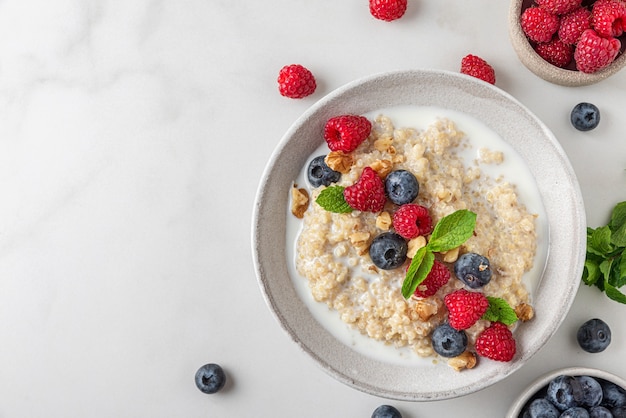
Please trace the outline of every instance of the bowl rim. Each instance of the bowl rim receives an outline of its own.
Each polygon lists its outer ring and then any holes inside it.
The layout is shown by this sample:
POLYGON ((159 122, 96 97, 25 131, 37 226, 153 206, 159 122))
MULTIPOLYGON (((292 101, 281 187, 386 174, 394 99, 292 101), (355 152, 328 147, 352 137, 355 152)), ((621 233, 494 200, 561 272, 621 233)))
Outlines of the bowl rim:
POLYGON ((621 70, 626 64, 626 52, 622 52, 609 66, 592 74, 560 68, 549 63, 540 57, 535 51, 521 28, 520 21, 521 10, 524 0, 514 0, 510 2, 509 13, 509 36, 514 49, 521 62, 533 73, 546 81, 559 85, 570 87, 587 86, 601 81, 613 75, 621 70))
POLYGON ((585 375, 603 379, 614 383, 626 389, 626 381, 624 378, 603 370, 584 366, 572 366, 553 370, 542 375, 531 382, 513 402, 504 418, 519 418, 519 415, 527 401, 538 391, 549 383, 553 379, 561 375, 576 376, 580 376, 585 375))
MULTIPOLYGON (((586 235, 584 206, 580 189, 574 172, 564 151, 550 130, 538 118, 516 99, 497 87, 470 76, 445 70, 415 69, 390 71, 366 76, 348 83, 327 95, 308 109, 291 125, 274 150, 263 172, 253 207, 252 242, 253 261, 258 282, 264 298, 275 318, 294 343, 325 371, 337 380, 363 392, 387 398, 408 401, 427 401, 452 398, 475 392, 496 383, 520 368, 528 359, 539 351, 554 334, 564 319, 573 302, 579 286, 583 266, 586 235), (364 359, 352 350, 352 357, 342 357, 343 362, 339 366, 333 358, 333 364, 319 353, 319 346, 337 344, 337 339, 327 337, 327 331, 313 321, 305 323, 311 329, 301 330, 296 322, 311 314, 300 299, 304 309, 296 309, 291 306, 280 305, 283 298, 298 297, 292 284, 279 291, 288 295, 272 293, 276 276, 287 275, 287 280, 291 280, 287 271, 285 253, 278 254, 278 249, 266 249, 272 246, 276 247, 276 234, 283 234, 285 227, 271 217, 285 217, 288 211, 288 191, 297 175, 294 175, 281 191, 277 184, 284 180, 277 173, 288 160, 281 161, 281 154, 286 151, 294 152, 295 144, 289 143, 307 127, 307 119, 323 115, 325 108, 347 98, 354 99, 355 90, 371 87, 375 91, 391 87, 397 88, 400 94, 404 94, 404 85, 393 86, 394 82, 412 82, 411 88, 415 89, 418 82, 438 80, 436 84, 454 81, 452 88, 471 94, 473 107, 478 100, 496 101, 498 106, 507 108, 503 112, 515 112, 516 118, 522 116, 532 130, 548 140, 544 143, 554 155, 556 165, 564 171, 557 173, 560 196, 567 202, 567 207, 562 207, 572 228, 568 232, 566 249, 557 248, 550 250, 551 254, 565 251, 573 261, 566 266, 559 264, 559 268, 566 268, 565 276, 569 282, 564 291, 560 288, 560 317, 554 317, 547 323, 540 321, 542 337, 523 348, 513 361, 505 364, 489 363, 482 380, 461 389, 440 389, 420 392, 382 388, 382 382, 367 380, 367 373, 353 374, 351 367, 359 368, 364 359), (309 347, 313 333, 315 338, 315 348, 309 347), (285 205, 278 208, 272 203, 279 200, 285 205), (272 229, 264 222, 274 222, 272 229), (564 197, 561 192, 565 189, 569 190, 564 197)), ((364 113, 400 103, 380 104, 376 98, 377 107, 354 112, 350 109, 366 106, 366 104, 349 102, 351 107, 346 113, 364 113)), ((409 371, 405 368, 385 365, 385 374, 399 373, 397 379, 405 379, 409 371)), ((523 328, 522 333, 529 332, 539 326, 535 320, 527 332, 523 328)), ((452 369, 441 365, 438 373, 445 372, 452 369)), ((544 270, 544 275, 556 268, 555 262, 551 267, 544 270)), ((371 374, 378 370, 380 363, 375 363, 371 374)), ((551 197, 555 204, 564 205, 555 198, 551 197)), ((457 382, 466 379, 458 377, 457 382)), ((300 167, 305 163, 303 157, 300 167)), ((551 231, 549 241, 553 239, 551 231)))

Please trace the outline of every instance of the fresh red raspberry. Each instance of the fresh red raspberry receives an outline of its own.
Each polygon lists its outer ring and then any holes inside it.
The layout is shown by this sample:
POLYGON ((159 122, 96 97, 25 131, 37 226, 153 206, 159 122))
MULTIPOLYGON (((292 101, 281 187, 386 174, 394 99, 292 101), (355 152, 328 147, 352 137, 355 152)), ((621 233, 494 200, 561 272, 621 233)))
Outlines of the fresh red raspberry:
POLYGON ((299 99, 311 95, 316 89, 316 81, 312 73, 308 69, 301 65, 297 64, 291 64, 283 67, 279 72, 278 79, 279 89, 280 95, 290 98, 299 99))
POLYGON ((523 31, 529 39, 535 42, 546 42, 550 41, 553 35, 558 31, 559 25, 559 17, 543 8, 534 6, 526 9, 522 12, 520 19, 520 23, 523 31))
POLYGON ((593 29, 589 29, 583 32, 574 52, 574 59, 578 70, 585 73, 593 73, 606 67, 612 63, 619 52, 621 47, 621 42, 615 38, 601 38, 593 29))
POLYGON ((464 330, 469 328, 479 320, 487 310, 489 306, 489 301, 483 293, 477 292, 471 292, 464 289, 460 289, 448 294, 444 298, 444 302, 449 312, 448 321, 450 325, 457 330, 464 330))
POLYGON ((624 30, 624 26, 626 25, 626 2, 619 0, 598 0, 593 5, 591 13, 591 23, 594 30, 602 37, 608 38, 621 36, 624 30))
POLYGON ((563 42, 567 44, 576 44, 578 41, 582 33, 587 29, 591 28, 591 12, 585 8, 581 7, 561 17, 558 32, 558 38, 563 42))
POLYGON ((400 206, 393 216, 393 227, 398 234, 407 239, 412 239, 422 235, 426 235, 432 231, 432 221, 429 214, 428 209, 420 205, 409 203, 400 206))
POLYGON ((494 322, 478 336, 475 343, 475 347, 477 354, 493 360, 506 362, 512 360, 516 352, 516 344, 514 339, 512 333, 506 325, 500 322, 494 322))
POLYGON ((536 0, 536 3, 538 6, 547 10, 551 13, 558 15, 562 15, 570 12, 580 7, 582 3, 582 0, 536 0))
POLYGON ((371 15, 377 19, 385 21, 391 21, 396 20, 402 17, 406 11, 407 5, 407 0, 369 0, 369 7, 371 15))
POLYGON ((360 177, 356 183, 344 189, 344 197, 349 206, 356 210, 370 212, 378 212, 382 210, 385 204, 386 199, 384 185, 377 173, 370 167, 365 167, 362 172, 360 177))
POLYGON ((494 69, 483 59, 477 56, 469 54, 462 58, 461 64, 461 68, 460 73, 468 75, 478 78, 491 84, 495 84, 496 81, 494 69))
POLYGON ((414 294, 414 296, 421 298, 429 297, 433 295, 449 281, 451 275, 449 270, 442 262, 435 260, 431 270, 427 276, 418 286, 414 294))
POLYGON ((333 151, 342 151, 348 153, 354 151, 369 135, 371 131, 371 122, 366 118, 362 116, 352 115, 341 115, 328 120, 324 128, 324 136, 329 148, 333 151))
POLYGON ((537 44, 535 50, 539 56, 553 65, 562 68, 566 67, 573 59, 574 51, 574 46, 565 43, 556 37, 549 42, 537 44))

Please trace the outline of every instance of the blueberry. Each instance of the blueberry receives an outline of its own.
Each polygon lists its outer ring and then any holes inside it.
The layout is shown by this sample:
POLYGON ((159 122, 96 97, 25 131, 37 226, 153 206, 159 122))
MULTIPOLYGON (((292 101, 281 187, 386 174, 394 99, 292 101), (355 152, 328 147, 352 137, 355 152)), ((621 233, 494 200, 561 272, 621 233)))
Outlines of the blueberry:
POLYGON ((449 324, 445 323, 438 326, 433 332, 431 337, 433 349, 441 356, 449 358, 458 356, 466 350, 468 341, 467 335, 463 330, 459 331, 453 328, 449 324))
POLYGON ((626 406, 626 392, 622 388, 615 384, 607 381, 601 380, 600 383, 602 388, 603 394, 603 399, 601 405, 606 407, 610 409, 616 407, 626 406))
POLYGON ((525 413, 524 417, 528 416, 528 418, 559 418, 560 413, 558 409, 550 402, 544 398, 537 398, 532 401, 526 410, 527 414, 525 413))
POLYGON ((589 414, 587 410, 585 408, 581 407, 573 407, 564 411, 559 417, 560 418, 589 418, 589 414))
POLYGON ((547 389, 546 398, 560 410, 562 411, 580 405, 583 399, 584 392, 580 383, 575 377, 563 375, 560 375, 552 380, 549 384, 547 389))
POLYGON ((394 269, 401 266, 405 262, 408 249, 408 245, 404 238, 397 234, 392 232, 385 232, 374 238, 369 249, 369 254, 372 261, 376 266, 384 270, 394 269))
POLYGON ((583 102, 578 104, 572 109, 570 117, 572 125, 579 131, 588 131, 597 127, 600 121, 600 111, 596 106, 590 103, 583 102))
POLYGON ((371 417, 372 418, 402 418, 401 414, 395 407, 388 405, 381 405, 375 409, 371 417))
POLYGON ((577 339, 578 343, 583 350, 590 353, 596 353, 604 351, 607 348, 611 341, 611 331, 608 325, 602 320, 595 318, 584 323, 577 331, 577 339))
POLYGON ((615 418, 626 418, 626 406, 619 406, 621 407, 616 407, 611 410, 612 416, 615 418))
POLYGON ((454 264, 454 270, 456 277, 469 287, 474 289, 482 287, 489 283, 491 279, 492 273, 489 260, 483 256, 472 252, 461 255, 454 264))
POLYGON ((335 183, 339 181, 341 177, 341 173, 333 170, 325 163, 325 155, 321 155, 314 158, 309 164, 307 171, 308 179, 313 187, 318 187, 322 185, 328 186, 332 183, 335 183))
POLYGON ((613 418, 613 416, 611 412, 606 408, 602 406, 594 406, 596 407, 591 407, 589 410, 589 417, 592 418, 613 418))
POLYGON ((197 370, 195 377, 195 383, 199 390, 207 394, 213 394, 219 391, 224 387, 226 380, 226 376, 222 368, 216 364, 210 363, 204 365, 197 370))
POLYGON ((588 376, 580 376, 576 378, 580 384, 583 391, 583 398, 580 404, 588 407, 592 407, 600 405, 603 396, 602 392, 602 388, 600 384, 597 380, 592 377, 588 376))
POLYGON ((400 205, 413 202, 419 193, 419 184, 416 178, 411 172, 404 170, 396 170, 398 171, 393 171, 387 175, 385 182, 385 191, 389 199, 395 204, 400 205))

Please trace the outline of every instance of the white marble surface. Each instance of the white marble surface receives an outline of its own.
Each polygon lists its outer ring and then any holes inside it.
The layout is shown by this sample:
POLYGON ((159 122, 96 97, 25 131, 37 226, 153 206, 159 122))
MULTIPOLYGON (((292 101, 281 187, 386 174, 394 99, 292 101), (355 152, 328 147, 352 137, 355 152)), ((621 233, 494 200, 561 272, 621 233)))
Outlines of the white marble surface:
POLYGON ((0 5, 0 379, 0 417, 368 417, 380 403, 393 403, 408 418, 436 416, 502 417, 516 394, 536 376, 560 366, 596 366, 626 377, 625 347, 626 307, 610 301, 594 289, 582 285, 572 310, 558 333, 528 365, 498 385, 463 398, 427 403, 392 402, 359 392, 333 380, 289 340, 264 303, 252 267, 250 228, 253 203, 260 175, 274 147, 293 121, 325 94, 354 79, 386 70, 421 68, 458 70, 462 56, 472 52, 488 60, 497 69, 497 85, 523 102, 552 129, 569 156, 580 180, 590 227, 606 223, 612 205, 626 198, 626 142, 622 112, 626 86, 626 71, 591 87, 569 88, 552 85, 534 76, 518 61, 507 37, 507 1, 410 0, 407 14, 397 23, 378 22, 369 15, 366 0, 276 0, 235 2, 220 0, 1 0, 0 5), (309 98, 294 101, 278 95, 275 78, 280 67, 291 62, 306 65, 318 78, 318 91, 309 98), (586 318, 602 317, 613 327, 614 341, 604 354, 583 354, 574 341, 575 330, 586 318), (210 397, 196 390, 193 379, 197 367, 212 361, 224 366, 230 380, 224 391, 210 397), (574 131, 568 119, 570 109, 581 100, 599 105, 603 120, 596 130, 586 133, 574 131))

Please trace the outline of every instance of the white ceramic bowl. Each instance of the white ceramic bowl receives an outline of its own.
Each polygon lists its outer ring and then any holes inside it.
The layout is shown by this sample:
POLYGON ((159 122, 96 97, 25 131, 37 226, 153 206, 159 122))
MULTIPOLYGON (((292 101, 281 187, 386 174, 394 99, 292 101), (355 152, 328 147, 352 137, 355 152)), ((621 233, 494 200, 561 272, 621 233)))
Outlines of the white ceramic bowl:
POLYGON ((521 418, 521 414, 526 403, 539 391, 546 386, 553 379, 561 375, 576 376, 590 376, 596 378, 600 378, 611 382, 625 389, 626 389, 626 381, 622 378, 605 371, 598 369, 583 367, 570 367, 551 371, 533 381, 519 396, 514 402, 504 418, 521 418))
POLYGON ((601 70, 591 74, 584 73, 573 69, 568 69, 560 68, 549 63, 539 56, 535 51, 523 31, 520 24, 520 18, 522 11, 529 7, 534 2, 531 0, 512 0, 509 9, 509 33, 512 44, 520 60, 527 68, 538 76, 545 80, 555 84, 571 87, 590 85, 601 81, 611 76, 621 70, 626 64, 626 55, 624 51, 626 44, 621 36, 623 45, 621 54, 607 67, 601 70))
POLYGON ((361 391, 393 399, 415 401, 435 400, 456 397, 480 390, 501 380, 519 368, 541 348, 556 331, 570 308, 579 285, 583 266, 586 234, 585 213, 577 179, 561 146, 544 124, 514 98, 496 87, 470 76, 444 71, 415 70, 380 74, 358 80, 338 89, 315 104, 298 119, 283 137, 270 159, 261 180, 254 207, 252 235, 253 257, 259 284, 266 302, 282 327, 300 348, 334 378, 361 391), (515 331, 518 347, 516 357, 507 364, 484 359, 472 370, 457 372, 442 362, 424 361, 425 366, 386 362, 369 356, 338 340, 324 325, 317 321, 294 287, 294 278, 290 276, 286 250, 293 242, 286 242, 290 189, 308 158, 322 143, 323 126, 330 117, 342 114, 361 114, 398 105, 434 106, 464 113, 484 123, 520 154, 535 180, 546 213, 549 231, 549 251, 542 277, 532 297, 536 317, 515 331))

